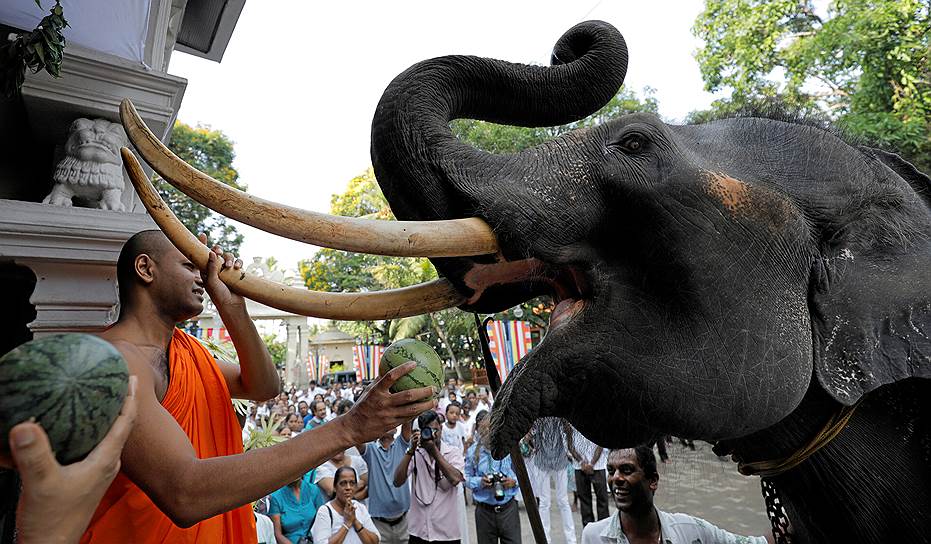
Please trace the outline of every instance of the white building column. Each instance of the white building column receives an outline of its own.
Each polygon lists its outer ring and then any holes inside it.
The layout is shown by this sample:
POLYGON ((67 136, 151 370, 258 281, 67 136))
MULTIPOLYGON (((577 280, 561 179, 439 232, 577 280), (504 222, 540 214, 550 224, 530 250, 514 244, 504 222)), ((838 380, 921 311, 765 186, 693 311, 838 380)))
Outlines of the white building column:
POLYGON ((308 331, 309 327, 307 317, 295 316, 283 319, 286 329, 286 342, 287 348, 285 372, 285 382, 290 383, 299 388, 304 388, 308 385, 309 381, 306 365, 308 353, 308 331))

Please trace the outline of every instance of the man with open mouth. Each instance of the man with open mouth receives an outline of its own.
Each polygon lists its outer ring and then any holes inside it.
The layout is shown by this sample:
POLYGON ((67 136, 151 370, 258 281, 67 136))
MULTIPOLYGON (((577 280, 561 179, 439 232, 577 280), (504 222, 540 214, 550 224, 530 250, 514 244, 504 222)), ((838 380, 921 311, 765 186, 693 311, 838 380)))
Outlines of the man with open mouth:
POLYGON ((664 512, 656 508, 653 501, 659 480, 655 457, 651 448, 639 446, 635 448, 612 450, 609 454, 607 464, 608 483, 618 511, 616 515, 587 525, 582 532, 582 544, 637 544, 641 543, 684 544, 762 544, 773 541, 771 537, 749 537, 734 534, 719 528, 702 519, 685 514, 664 512))

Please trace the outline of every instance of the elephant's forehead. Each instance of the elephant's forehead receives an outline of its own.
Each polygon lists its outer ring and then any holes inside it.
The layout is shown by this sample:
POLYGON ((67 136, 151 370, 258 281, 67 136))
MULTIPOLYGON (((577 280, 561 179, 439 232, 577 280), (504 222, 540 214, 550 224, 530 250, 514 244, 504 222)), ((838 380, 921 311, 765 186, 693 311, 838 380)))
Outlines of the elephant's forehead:
POLYGON ((748 219, 760 222, 774 229, 782 229, 790 222, 799 217, 799 212, 788 198, 769 189, 749 184, 744 181, 719 172, 704 171, 701 175, 701 184, 702 190, 720 204, 730 217, 737 219, 748 219))

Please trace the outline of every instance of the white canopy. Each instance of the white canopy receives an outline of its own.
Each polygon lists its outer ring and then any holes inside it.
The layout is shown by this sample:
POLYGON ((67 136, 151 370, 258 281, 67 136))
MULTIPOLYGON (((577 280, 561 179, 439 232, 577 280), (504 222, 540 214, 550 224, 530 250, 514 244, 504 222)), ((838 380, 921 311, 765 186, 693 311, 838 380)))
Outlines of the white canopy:
MULTIPOLYGON (((143 63, 151 0, 122 0, 115 2, 111 0, 61 0, 65 18, 70 25, 63 32, 69 43, 117 56, 134 62, 143 63)), ((42 9, 37 7, 34 0, 3 0, 0 4, 0 23, 27 31, 33 30, 54 4, 53 0, 41 0, 42 9)))

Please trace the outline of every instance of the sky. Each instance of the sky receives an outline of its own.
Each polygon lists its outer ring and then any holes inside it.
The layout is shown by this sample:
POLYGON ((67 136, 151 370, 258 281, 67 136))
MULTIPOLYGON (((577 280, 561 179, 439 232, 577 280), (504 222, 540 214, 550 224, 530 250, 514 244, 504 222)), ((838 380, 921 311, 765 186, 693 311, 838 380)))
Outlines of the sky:
MULTIPOLYGON (((419 60, 450 54, 468 54, 538 65, 547 65, 554 42, 569 28, 582 20, 599 19, 617 26, 627 41, 630 61, 625 85, 639 93, 646 85, 654 89, 661 116, 669 122, 680 122, 690 111, 707 107, 715 97, 704 91, 694 53, 701 45, 690 29, 704 2, 697 0, 656 0, 649 2, 622 0, 586 0, 579 2, 540 0, 403 1, 371 1, 251 0, 246 3, 221 64, 176 52, 172 56, 168 72, 189 80, 178 119, 191 125, 203 124, 222 131, 235 143, 236 157, 234 164, 252 195, 320 212, 329 211, 331 195, 345 191, 348 181, 369 167, 370 122, 383 90, 395 76, 419 60)), ((242 259, 275 256, 283 267, 295 268, 298 260, 309 257, 318 249, 237 224, 245 239, 240 251, 242 259)))

